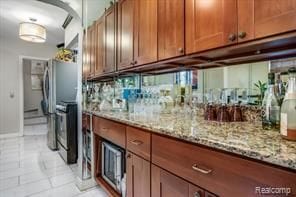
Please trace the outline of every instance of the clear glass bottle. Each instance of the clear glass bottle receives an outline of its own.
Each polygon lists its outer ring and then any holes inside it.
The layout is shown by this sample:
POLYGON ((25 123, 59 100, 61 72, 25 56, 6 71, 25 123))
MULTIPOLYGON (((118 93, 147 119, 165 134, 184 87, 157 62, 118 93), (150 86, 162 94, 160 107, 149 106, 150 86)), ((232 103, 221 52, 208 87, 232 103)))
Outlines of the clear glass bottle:
POLYGON ((281 105, 283 101, 285 94, 285 87, 283 82, 282 81, 281 77, 281 73, 277 73, 276 76, 277 76, 276 78, 275 89, 275 93, 279 101, 280 106, 281 105))
POLYGON ((274 73, 269 73, 268 76, 268 87, 265 93, 265 95, 262 104, 262 125, 263 129, 269 130, 270 129, 279 129, 280 121, 280 106, 277 98, 274 91, 275 76, 274 73))
POLYGON ((283 138, 290 140, 296 141, 296 67, 288 69, 289 74, 288 87, 285 96, 282 106, 281 113, 281 134, 283 138))

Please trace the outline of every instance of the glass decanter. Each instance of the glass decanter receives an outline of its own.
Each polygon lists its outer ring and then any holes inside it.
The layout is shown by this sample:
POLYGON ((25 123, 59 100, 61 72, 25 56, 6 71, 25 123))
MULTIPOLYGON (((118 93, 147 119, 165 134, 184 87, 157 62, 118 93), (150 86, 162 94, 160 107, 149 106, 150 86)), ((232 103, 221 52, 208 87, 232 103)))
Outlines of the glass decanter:
POLYGON ((296 67, 295 67, 288 69, 289 75, 288 85, 287 89, 282 106, 281 111, 281 123, 280 132, 283 138, 290 140, 296 141, 296 67))

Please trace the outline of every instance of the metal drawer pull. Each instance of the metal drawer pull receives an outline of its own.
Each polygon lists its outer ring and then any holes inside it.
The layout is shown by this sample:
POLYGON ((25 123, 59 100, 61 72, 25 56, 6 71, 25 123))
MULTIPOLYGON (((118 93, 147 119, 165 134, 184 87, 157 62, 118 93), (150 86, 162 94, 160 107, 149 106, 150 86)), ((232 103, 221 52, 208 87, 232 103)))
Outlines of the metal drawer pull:
POLYGON ((143 144, 143 142, 138 140, 135 140, 131 141, 131 143, 138 146, 139 145, 143 144))
POLYGON ((194 195, 194 197, 201 197, 201 194, 199 192, 195 192, 194 195))
POLYGON ((107 128, 102 128, 102 130, 106 131, 110 130, 107 128))
POLYGON ((197 166, 199 165, 195 164, 193 166, 192 164, 192 169, 196 171, 200 172, 204 174, 208 174, 212 172, 212 170, 210 169, 203 169, 197 166))

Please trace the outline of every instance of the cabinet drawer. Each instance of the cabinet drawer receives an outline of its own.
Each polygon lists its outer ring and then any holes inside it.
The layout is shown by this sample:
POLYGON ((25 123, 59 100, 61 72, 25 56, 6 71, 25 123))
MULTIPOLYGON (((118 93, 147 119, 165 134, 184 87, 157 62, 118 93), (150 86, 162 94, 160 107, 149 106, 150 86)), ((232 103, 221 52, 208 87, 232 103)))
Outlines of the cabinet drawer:
POLYGON ((131 127, 127 127, 127 141, 126 146, 127 144, 127 149, 136 154, 144 158, 145 159, 150 161, 150 153, 151 146, 150 139, 151 134, 149 133, 136 128, 131 127))
POLYGON ((113 143, 122 147, 125 148, 126 133, 126 129, 125 125, 112 121, 106 119, 100 118, 94 116, 93 121, 93 129, 94 133, 112 142, 113 143))
POLYGON ((296 193, 296 173, 262 164, 258 162, 248 160, 225 153, 223 153, 210 149, 160 136, 152 134, 152 163, 153 163, 199 186, 220 196, 256 196, 256 187, 278 187, 291 188, 291 192, 296 193))

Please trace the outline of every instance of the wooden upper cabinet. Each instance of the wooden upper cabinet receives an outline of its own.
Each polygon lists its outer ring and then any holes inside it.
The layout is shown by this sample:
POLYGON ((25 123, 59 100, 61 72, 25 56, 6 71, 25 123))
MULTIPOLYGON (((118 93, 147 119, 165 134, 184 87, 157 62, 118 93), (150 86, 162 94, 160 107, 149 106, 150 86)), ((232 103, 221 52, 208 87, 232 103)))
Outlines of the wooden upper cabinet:
POLYGON ((127 154, 127 158, 126 162, 127 166, 126 165, 127 183, 127 197, 150 197, 150 178, 151 174, 150 171, 150 162, 147 161, 129 152, 127 154))
POLYGON ((95 75, 99 75, 103 73, 104 63, 105 62, 104 59, 104 35, 104 17, 101 17, 96 23, 96 58, 95 71, 95 75))
POLYGON ((255 37, 257 38, 293 30, 296 30, 296 0, 254 0, 254 12, 255 17, 254 23, 255 37))
MULTIPOLYGON (((239 37, 243 32, 243 35, 248 36, 255 38, 260 38, 268 36, 286 32, 296 30, 296 0, 245 0, 243 1, 238 1, 238 10, 239 26, 238 31, 239 37)), ((242 40, 247 40, 244 38, 239 38, 242 40)))
POLYGON ((89 76, 94 76, 96 64, 96 25, 94 22, 89 29, 89 51, 90 57, 89 55, 90 71, 89 76))
POLYGON ((117 7, 115 3, 113 6, 112 6, 106 11, 105 16, 105 63, 103 71, 109 73, 107 72, 111 72, 115 71, 116 65, 116 15, 117 17, 116 9, 117 7))
POLYGON ((83 69, 82 67, 83 71, 82 70, 83 74, 83 79, 87 79, 89 72, 89 67, 88 60, 89 56, 88 49, 88 41, 87 37, 86 32, 84 32, 83 41, 83 69))
POLYGON ((118 25, 117 23, 118 35, 117 33, 118 39, 117 47, 118 49, 117 58, 118 68, 119 70, 126 67, 132 66, 133 60, 133 39, 134 32, 133 34, 134 20, 134 0, 120 0, 118 3, 118 25))
POLYGON ((135 5, 134 10, 135 8, 134 23, 134 65, 138 65, 150 63, 157 61, 157 4, 158 4, 157 0, 134 0, 135 5))
POLYGON ((185 25, 184 20, 185 16, 184 13, 184 9, 185 4, 184 0, 158 0, 158 60, 166 59, 183 55, 185 53, 184 44, 185 40, 184 39, 184 31, 185 25))
POLYGON ((238 42, 242 42, 247 41, 254 39, 254 1, 252 0, 238 0, 238 12, 237 10, 238 16, 238 42))
POLYGON ((237 42, 236 33, 237 35, 237 5, 236 0, 213 0, 209 1, 205 0, 186 0, 185 7, 186 18, 185 22, 186 30, 186 53, 188 54, 204 50, 220 47, 225 45, 232 44, 237 42))

